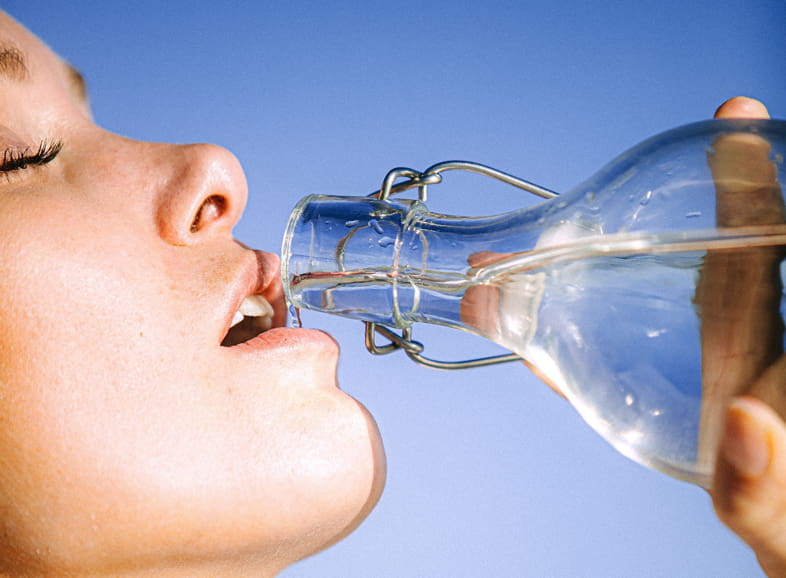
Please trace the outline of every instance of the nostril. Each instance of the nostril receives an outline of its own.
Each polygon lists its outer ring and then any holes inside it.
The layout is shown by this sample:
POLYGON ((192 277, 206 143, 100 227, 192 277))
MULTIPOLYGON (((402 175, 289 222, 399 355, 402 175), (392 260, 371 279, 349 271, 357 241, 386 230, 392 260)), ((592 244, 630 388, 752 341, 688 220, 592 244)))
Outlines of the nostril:
POLYGON ((189 145, 150 145, 151 155, 156 154, 150 164, 156 169, 151 174, 151 180, 144 183, 153 196, 154 217, 159 236, 169 244, 176 246, 187 246, 217 236, 231 236, 232 230, 242 214, 246 202, 247 192, 245 177, 237 159, 224 149, 213 145, 193 144, 189 145))
POLYGON ((190 229, 191 233, 196 233, 206 225, 219 219, 227 211, 227 201, 225 197, 220 195, 211 195, 205 199, 199 208, 191 224, 190 229))

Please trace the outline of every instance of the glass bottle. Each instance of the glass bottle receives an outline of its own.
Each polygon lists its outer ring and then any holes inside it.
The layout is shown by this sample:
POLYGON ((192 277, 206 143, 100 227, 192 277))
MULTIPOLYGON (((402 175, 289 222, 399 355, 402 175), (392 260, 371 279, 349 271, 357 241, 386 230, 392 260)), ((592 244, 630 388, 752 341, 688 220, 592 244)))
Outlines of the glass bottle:
MULTIPOLYGON (((390 175, 379 192, 368 197, 310 196, 299 201, 288 223, 282 250, 282 274, 289 304, 373 323, 369 326, 410 330, 414 323, 432 323, 477 333, 516 353, 545 380, 560 390, 588 423, 623 454, 655 470, 706 487, 710 484, 724 408, 730 397, 743 392, 783 354, 784 344, 786 218, 783 196, 786 120, 713 120, 691 124, 662 133, 629 150, 572 191, 557 196, 524 181, 524 188, 551 198, 533 206, 499 215, 464 217, 430 213, 425 204, 425 185, 436 182, 444 168, 487 169, 471 163, 444 163, 422 173, 403 168, 390 173, 410 178, 404 185, 393 185, 390 175), (422 190, 419 200, 392 198, 392 193, 414 186, 422 190)), ((420 345, 410 339, 397 340, 417 358, 420 345)), ((502 179, 513 177, 488 169, 502 179)))

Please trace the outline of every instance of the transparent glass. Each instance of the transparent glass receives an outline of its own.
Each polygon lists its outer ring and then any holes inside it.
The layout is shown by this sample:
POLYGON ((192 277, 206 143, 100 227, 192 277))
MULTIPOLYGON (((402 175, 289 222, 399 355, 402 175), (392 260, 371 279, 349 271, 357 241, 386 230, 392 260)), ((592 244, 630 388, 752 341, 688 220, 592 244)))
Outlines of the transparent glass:
POLYGON ((574 190, 528 208, 493 216, 460 217, 431 213, 421 201, 367 197, 308 196, 300 201, 290 218, 283 243, 282 272, 287 297, 291 305, 404 329, 414 323, 433 323, 477 333, 519 354, 544 380, 561 390, 585 420, 621 453, 653 469, 706 487, 710 484, 724 408, 730 396, 743 392, 783 354, 785 302, 783 286, 786 227, 783 194, 786 121, 714 120, 688 125, 660 134, 629 150, 574 190))

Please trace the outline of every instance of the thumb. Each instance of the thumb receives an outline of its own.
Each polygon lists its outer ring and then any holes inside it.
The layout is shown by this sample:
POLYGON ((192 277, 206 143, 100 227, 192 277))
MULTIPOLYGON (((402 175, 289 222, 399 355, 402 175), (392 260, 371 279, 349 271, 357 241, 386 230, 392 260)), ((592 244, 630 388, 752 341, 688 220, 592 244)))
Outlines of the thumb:
POLYGON ((729 405, 712 492, 714 507, 719 518, 733 531, 749 544, 756 553, 763 568, 770 576, 786 576, 786 423, 764 402, 752 397, 738 397, 729 405))
POLYGON ((715 118, 769 118, 769 114, 765 105, 761 102, 753 98, 738 96, 725 101, 715 112, 715 118))

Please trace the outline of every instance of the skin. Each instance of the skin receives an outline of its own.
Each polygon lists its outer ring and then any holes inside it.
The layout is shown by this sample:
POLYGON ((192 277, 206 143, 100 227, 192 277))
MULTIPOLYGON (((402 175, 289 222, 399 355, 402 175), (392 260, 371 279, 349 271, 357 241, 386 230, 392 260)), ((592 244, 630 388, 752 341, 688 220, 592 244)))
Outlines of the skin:
MULTIPOLYGON (((704 395, 700 436, 700 452, 708 460, 713 460, 717 452, 716 441, 730 397, 744 392, 783 352, 783 323, 779 311, 782 292, 780 267, 784 254, 782 247, 749 247, 730 250, 710 251, 705 258, 695 297, 701 320, 703 388, 704 395)), ((775 164, 770 159, 770 144, 756 135, 726 135, 716 140, 708 160, 715 184, 717 223, 722 228, 781 226, 785 221, 783 195, 777 180, 775 164)), ((735 98, 719 109, 720 116, 731 114, 737 109, 737 114, 756 115, 755 101, 735 98)), ((766 110, 762 106, 757 115, 766 117, 766 110)))
MULTIPOLYGON (((786 381, 786 356, 782 352, 782 330, 776 301, 769 295, 773 282, 772 267, 783 255, 774 256, 765 251, 743 256, 731 265, 719 263, 711 274, 727 279, 722 291, 730 299, 742 303, 733 327, 717 328, 735 337, 725 342, 726 351, 710 350, 711 364, 719 364, 725 356, 727 365, 719 374, 729 376, 730 383, 722 386, 739 395, 732 400, 727 410, 712 492, 713 503, 720 519, 752 547, 765 573, 773 577, 786 575, 786 425, 781 416, 786 415, 786 397, 783 386, 786 381), (744 288, 738 290, 733 279, 738 277, 759 278, 761 284, 748 286, 747 300, 744 288), (745 347, 745 339, 755 339, 755 347, 745 347), (754 302, 749 301, 751 293, 757 297, 754 302)), ((783 222, 783 199, 773 199, 766 187, 753 190, 719 190, 720 197, 730 192, 725 201, 730 212, 747 224, 763 218, 783 222), (753 201, 750 193, 757 193, 753 201)), ((720 118, 768 118, 768 113, 763 104, 752 99, 738 97, 725 102, 715 114, 720 118)), ((766 174, 762 161, 767 155, 760 142, 746 143, 751 155, 749 163, 737 169, 738 176, 752 166, 759 167, 758 174, 766 174)))
POLYGON ((206 145, 169 145, 134 141, 106 132, 93 123, 74 72, 37 39, 0 12, 0 46, 21 51, 27 63, 26 74, 0 75, 0 151, 37 150, 40 141, 63 141, 63 150, 52 163, 0 175, 0 264, 0 424, 0 575, 45 575, 266 576, 335 542, 356 527, 378 500, 384 481, 384 456, 377 428, 364 408, 337 388, 335 372, 339 348, 324 333, 283 327, 286 315, 275 256, 242 247, 230 234, 247 200, 245 178, 235 158, 222 148, 206 145), (274 328, 248 344, 227 348, 219 345, 241 300, 252 292, 263 295, 275 306, 274 328))

